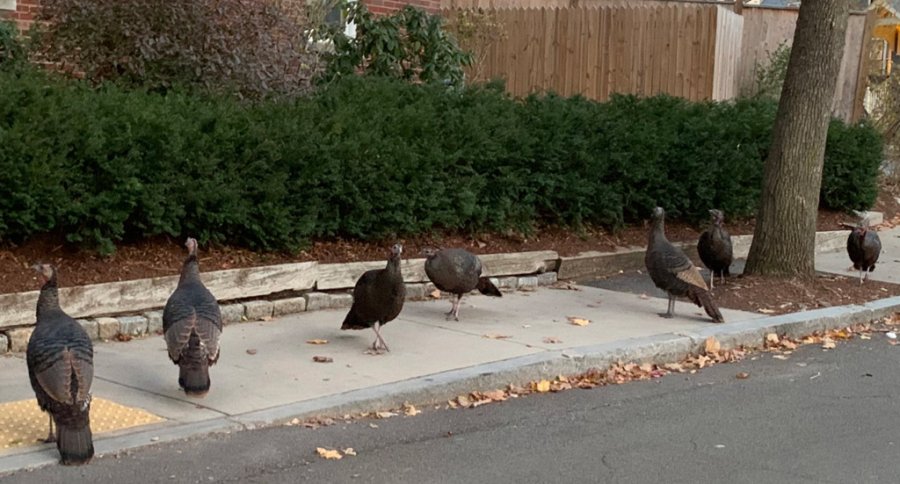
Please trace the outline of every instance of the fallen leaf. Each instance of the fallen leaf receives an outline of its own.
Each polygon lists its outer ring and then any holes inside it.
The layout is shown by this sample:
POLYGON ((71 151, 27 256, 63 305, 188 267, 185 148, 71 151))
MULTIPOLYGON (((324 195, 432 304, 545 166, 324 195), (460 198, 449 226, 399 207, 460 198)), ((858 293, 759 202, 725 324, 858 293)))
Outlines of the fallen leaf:
POLYGON ((663 366, 668 370, 678 372, 684 371, 683 370, 683 366, 679 363, 667 363, 663 366))
POLYGON ((462 395, 456 398, 456 400, 459 405, 465 408, 471 407, 472 403, 468 397, 469 396, 462 395))
POLYGON ((493 401, 505 401, 507 398, 506 393, 502 390, 496 390, 492 391, 483 393, 485 397, 493 401))
POLYGON ((871 336, 866 334, 861 334, 860 337, 861 339, 866 340, 870 340, 871 338, 871 336))
POLYGON ((488 333, 483 335, 484 338, 493 339, 506 339, 511 338, 511 336, 494 333, 488 333))
POLYGON ((648 300, 649 298, 649 297, 646 293, 642 293, 639 297, 641 299, 648 300))
POLYGON ((379 428, 379 426, 377 424, 373 423, 369 423, 369 427, 375 429, 379 428))
POLYGON ((705 352, 708 354, 718 353, 721 348, 719 341, 713 336, 711 336, 706 339, 705 344, 705 352))
POLYGON ((323 363, 329 363, 333 362, 333 358, 332 357, 322 356, 313 356, 313 358, 312 358, 314 362, 323 363))
POLYGON ((792 350, 797 348, 798 346, 796 343, 790 340, 786 339, 785 339, 781 341, 781 346, 785 348, 790 349, 792 350))
POLYGON ((542 381, 536 383, 535 386, 535 391, 539 392, 540 393, 548 392, 550 389, 550 382, 546 380, 540 380, 542 381))
POLYGON ((115 338, 119 341, 122 342, 127 342, 132 340, 133 338, 131 335, 122 333, 118 333, 115 338))
POLYGON ((775 333, 768 333, 766 336, 766 342, 769 343, 778 344, 780 340, 777 334, 775 333))
POLYGON ((772 314, 776 313, 776 311, 771 309, 765 308, 762 308, 758 309, 759 314, 760 313, 767 314, 772 314))
POLYGON ((546 337, 544 338, 543 339, 543 343, 548 344, 559 344, 563 341, 556 337, 546 337))
POLYGON ((405 415, 410 416, 415 416, 423 412, 419 411, 421 410, 416 409, 416 407, 410 404, 405 404, 403 408, 405 415))
POLYGON ((591 323, 589 319, 571 316, 568 316, 567 319, 569 320, 571 324, 579 326, 586 326, 591 323))
POLYGON ((322 448, 318 446, 316 450, 319 456, 329 460, 338 460, 343 457, 338 450, 322 448))
POLYGON ((343 450, 343 453, 346 455, 355 456, 357 455, 356 451, 352 448, 347 448, 343 450))
POLYGON ((249 355, 255 355, 257 354, 257 350, 255 349, 247 349, 246 352, 249 355))
POLYGON ((773 358, 781 360, 786 360, 790 357, 783 355, 773 355, 773 358))
POLYGON ((741 372, 736 375, 736 378, 741 379, 746 379, 750 377, 749 373, 745 372, 741 372))
POLYGON ((430 297, 434 298, 435 299, 440 299, 441 297, 441 291, 437 289, 436 289, 430 293, 430 297))
POLYGON ((827 338, 823 340, 822 348, 825 349, 833 349, 837 346, 836 345, 835 341, 829 338, 827 338))
POLYGON ((328 341, 324 339, 312 339, 306 341, 307 344, 316 345, 323 345, 328 343, 328 341))
POLYGON ((393 417, 398 415, 397 413, 388 411, 378 411, 380 412, 375 412, 375 416, 380 419, 385 419, 393 417))

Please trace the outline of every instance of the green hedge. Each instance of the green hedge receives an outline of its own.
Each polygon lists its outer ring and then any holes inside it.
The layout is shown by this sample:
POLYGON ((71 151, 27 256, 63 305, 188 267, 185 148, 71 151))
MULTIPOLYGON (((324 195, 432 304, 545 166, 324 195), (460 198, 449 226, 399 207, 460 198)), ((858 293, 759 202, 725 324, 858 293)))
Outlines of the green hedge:
MULTIPOLYGON (((513 101, 492 86, 459 90, 368 78, 349 78, 327 87, 313 97, 287 103, 245 104, 231 99, 126 91, 114 87, 92 90, 79 83, 59 81, 28 70, 8 70, 0 75, 0 240, 20 240, 38 233, 59 231, 71 239, 110 252, 117 241, 161 234, 197 236, 201 239, 265 249, 296 248, 316 237, 375 239, 445 229, 529 229, 539 224, 599 224, 613 227, 642 220, 657 203, 674 216, 689 220, 705 218, 709 207, 720 207, 730 218, 754 215, 775 107, 769 102, 744 100, 733 103, 690 103, 666 96, 644 99, 622 96, 605 103, 545 96, 513 101)), ((874 201, 881 148, 878 135, 867 125, 848 126, 834 120, 829 136, 822 203, 826 207, 844 210, 869 207, 874 201)))

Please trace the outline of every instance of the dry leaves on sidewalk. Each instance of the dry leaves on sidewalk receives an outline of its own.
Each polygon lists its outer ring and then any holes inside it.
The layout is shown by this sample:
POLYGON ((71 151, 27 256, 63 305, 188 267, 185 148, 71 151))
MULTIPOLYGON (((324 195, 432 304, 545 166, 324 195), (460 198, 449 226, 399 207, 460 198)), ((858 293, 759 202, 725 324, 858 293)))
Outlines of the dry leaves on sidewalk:
POLYGON ((578 326, 586 326, 592 322, 588 319, 574 316, 567 316, 567 318, 571 324, 578 326))

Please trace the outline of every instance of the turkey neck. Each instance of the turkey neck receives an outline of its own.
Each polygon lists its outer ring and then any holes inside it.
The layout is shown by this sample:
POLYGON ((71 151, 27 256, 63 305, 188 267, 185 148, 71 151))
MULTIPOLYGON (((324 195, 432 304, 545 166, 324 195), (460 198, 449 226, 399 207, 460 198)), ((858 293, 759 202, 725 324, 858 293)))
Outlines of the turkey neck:
POLYGON ((37 318, 38 324, 41 320, 43 315, 53 311, 57 311, 60 309, 59 302, 57 278, 55 272, 51 277, 41 288, 37 305, 37 318))
POLYGON ((185 260, 179 281, 179 285, 187 281, 199 280, 199 276, 200 272, 199 268, 199 264, 196 253, 191 252, 185 260))
POLYGON ((649 244, 652 245, 659 242, 667 242, 664 230, 664 219, 660 218, 652 221, 652 227, 649 236, 649 244))
POLYGON ((387 273, 392 279, 401 278, 401 272, 400 268, 401 256, 399 255, 392 255, 388 260, 387 264, 385 269, 387 273))

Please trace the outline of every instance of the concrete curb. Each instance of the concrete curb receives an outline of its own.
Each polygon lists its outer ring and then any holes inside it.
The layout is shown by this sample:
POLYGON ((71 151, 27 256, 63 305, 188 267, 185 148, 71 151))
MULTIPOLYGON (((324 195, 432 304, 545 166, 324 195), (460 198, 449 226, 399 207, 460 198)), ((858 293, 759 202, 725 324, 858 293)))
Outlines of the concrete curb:
MULTIPOLYGON (((872 321, 900 312, 900 296, 862 304, 821 309, 720 325, 712 325, 697 331, 681 333, 668 333, 616 341, 608 343, 540 353, 418 377, 406 380, 236 415, 187 424, 165 424, 130 433, 97 439, 95 443, 98 454, 109 454, 159 443, 181 440, 213 433, 229 432, 280 424, 294 418, 303 419, 318 416, 340 416, 348 414, 400 407, 405 402, 421 405, 438 403, 472 391, 486 391, 504 387, 510 383, 518 383, 582 372, 592 367, 605 368, 617 362, 658 363, 674 362, 700 351, 707 337, 713 336, 719 340, 723 349, 762 346, 767 333, 800 337, 816 332, 872 321)), ((49 445, 0 458, 0 477, 5 473, 56 463, 58 458, 55 448, 49 445)))

